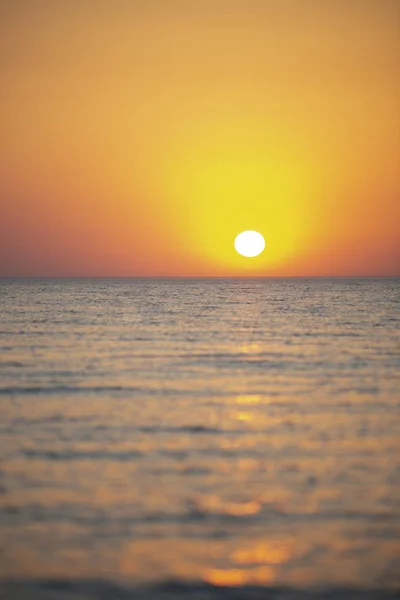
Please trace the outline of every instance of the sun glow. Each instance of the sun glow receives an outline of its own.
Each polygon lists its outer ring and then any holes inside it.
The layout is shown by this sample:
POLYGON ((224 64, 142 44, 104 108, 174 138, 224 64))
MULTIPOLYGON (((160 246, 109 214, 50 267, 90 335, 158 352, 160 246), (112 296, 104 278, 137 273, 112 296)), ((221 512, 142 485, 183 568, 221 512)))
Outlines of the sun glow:
POLYGON ((237 235, 235 239, 234 246, 237 252, 241 255, 245 257, 255 257, 259 255, 264 251, 265 247, 265 242, 264 238, 260 233, 256 231, 248 230, 249 231, 244 231, 237 235))
POLYGON ((46 3, 25 2, 26 11, 13 1, 0 20, 4 85, 0 97, 3 142, 0 146, 0 270, 2 276, 61 276, 264 277, 399 274, 399 210, 399 59, 399 0, 380 2, 301 2, 243 1, 195 2, 154 0, 150 11, 137 2, 99 2, 52 3, 51 12, 46 3), (253 258, 237 254, 233 243, 237 233, 255 228, 266 236, 266 250, 253 258))

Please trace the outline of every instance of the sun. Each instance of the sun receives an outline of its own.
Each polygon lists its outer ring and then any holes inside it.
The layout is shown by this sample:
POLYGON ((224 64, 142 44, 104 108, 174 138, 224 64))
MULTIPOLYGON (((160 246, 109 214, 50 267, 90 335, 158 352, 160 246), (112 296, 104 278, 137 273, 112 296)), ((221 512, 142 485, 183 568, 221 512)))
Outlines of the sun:
POLYGON ((265 241, 263 236, 259 232, 251 230, 247 230, 240 233, 236 237, 234 242, 234 246, 237 252, 241 255, 245 257, 256 257, 264 251, 265 247, 265 241))

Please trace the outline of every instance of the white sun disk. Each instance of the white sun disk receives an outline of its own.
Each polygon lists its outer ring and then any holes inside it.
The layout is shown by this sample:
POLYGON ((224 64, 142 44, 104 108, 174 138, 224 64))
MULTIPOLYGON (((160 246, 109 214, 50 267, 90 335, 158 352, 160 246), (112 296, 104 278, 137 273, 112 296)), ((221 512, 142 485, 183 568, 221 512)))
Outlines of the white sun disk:
POLYGON ((251 230, 240 232, 235 239, 234 246, 236 251, 241 255, 245 257, 253 257, 257 256, 263 252, 265 248, 265 241, 263 236, 259 232, 251 230))

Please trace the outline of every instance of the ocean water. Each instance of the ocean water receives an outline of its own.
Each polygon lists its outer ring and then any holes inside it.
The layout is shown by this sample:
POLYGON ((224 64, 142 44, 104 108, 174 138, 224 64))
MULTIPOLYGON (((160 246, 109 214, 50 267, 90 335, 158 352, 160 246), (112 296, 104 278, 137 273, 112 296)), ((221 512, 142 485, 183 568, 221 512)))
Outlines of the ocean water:
POLYGON ((318 599, 324 589, 344 597, 391 598, 400 587, 400 281, 395 279, 177 280, 136 279, 80 280, 2 280, 0 288, 0 598, 240 598, 304 597, 301 590, 318 599))

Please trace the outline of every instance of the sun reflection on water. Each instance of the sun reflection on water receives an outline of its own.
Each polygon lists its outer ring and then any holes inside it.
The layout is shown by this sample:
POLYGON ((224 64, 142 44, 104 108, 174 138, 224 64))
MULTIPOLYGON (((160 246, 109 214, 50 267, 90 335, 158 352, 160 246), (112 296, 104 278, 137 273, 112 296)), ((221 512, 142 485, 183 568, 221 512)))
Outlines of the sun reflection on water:
POLYGON ((248 584, 253 584, 264 585, 273 581, 275 574, 275 569, 272 567, 264 566, 246 570, 236 569, 213 569, 207 572, 204 577, 207 582, 213 585, 220 586, 240 586, 248 584))
POLYGON ((244 546, 233 551, 230 555, 230 561, 234 568, 218 569, 214 569, 208 570, 205 574, 205 580, 213 585, 222 586, 237 586, 249 584, 263 585, 272 583, 276 579, 278 566, 282 565, 291 558, 293 544, 291 540, 283 542, 271 540, 270 542, 265 541, 261 541, 253 546, 244 546))
POLYGON ((251 421, 254 419, 254 414, 253 414, 249 412, 240 412, 236 413, 236 418, 237 420, 246 422, 251 421))
POLYGON ((276 565, 281 564, 287 561, 291 554, 291 545, 287 544, 270 542, 271 543, 263 542, 252 547, 245 547, 235 551, 232 555, 232 559, 236 564, 241 565, 259 564, 276 565))

